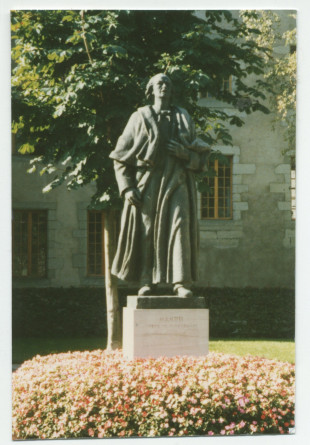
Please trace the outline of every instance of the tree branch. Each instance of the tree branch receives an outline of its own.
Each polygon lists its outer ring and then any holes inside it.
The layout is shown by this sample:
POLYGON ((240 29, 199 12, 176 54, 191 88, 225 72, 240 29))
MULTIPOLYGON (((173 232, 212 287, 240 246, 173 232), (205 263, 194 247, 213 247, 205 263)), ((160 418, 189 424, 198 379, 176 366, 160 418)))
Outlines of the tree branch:
POLYGON ((89 59, 90 64, 92 65, 93 63, 92 57, 91 57, 87 41, 85 34, 85 30, 84 25, 85 25, 84 14, 84 10, 81 10, 82 26, 82 36, 84 43, 85 48, 89 59))

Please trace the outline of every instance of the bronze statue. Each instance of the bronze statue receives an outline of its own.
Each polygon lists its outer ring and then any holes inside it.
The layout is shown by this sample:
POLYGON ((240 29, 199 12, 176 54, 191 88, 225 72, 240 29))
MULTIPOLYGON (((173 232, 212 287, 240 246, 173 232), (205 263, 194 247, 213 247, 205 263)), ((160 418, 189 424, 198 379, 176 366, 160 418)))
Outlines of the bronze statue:
POLYGON ((166 74, 156 74, 148 83, 146 90, 147 97, 154 97, 154 105, 140 108, 132 114, 110 157, 114 160, 114 165, 119 191, 124 200, 124 206, 121 221, 121 227, 117 250, 112 267, 112 274, 126 281, 140 281, 139 295, 151 295, 153 286, 159 283, 171 283, 176 294, 180 297, 192 297, 190 287, 193 281, 197 280, 198 264, 198 249, 199 237, 196 202, 196 187, 193 173, 204 170, 210 150, 201 140, 196 139, 194 125, 186 110, 171 105, 172 91, 172 82, 166 74))

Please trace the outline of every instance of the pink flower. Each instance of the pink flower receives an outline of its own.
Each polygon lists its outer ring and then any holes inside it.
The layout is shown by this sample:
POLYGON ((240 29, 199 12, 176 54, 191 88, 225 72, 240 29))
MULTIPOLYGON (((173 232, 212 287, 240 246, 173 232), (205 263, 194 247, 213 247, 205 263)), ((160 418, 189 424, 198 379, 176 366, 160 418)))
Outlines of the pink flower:
POLYGON ((89 436, 93 437, 94 435, 94 430, 91 428, 89 428, 88 431, 89 436))
POLYGON ((105 422, 104 427, 106 429, 110 428, 112 426, 112 422, 109 418, 109 420, 105 422))

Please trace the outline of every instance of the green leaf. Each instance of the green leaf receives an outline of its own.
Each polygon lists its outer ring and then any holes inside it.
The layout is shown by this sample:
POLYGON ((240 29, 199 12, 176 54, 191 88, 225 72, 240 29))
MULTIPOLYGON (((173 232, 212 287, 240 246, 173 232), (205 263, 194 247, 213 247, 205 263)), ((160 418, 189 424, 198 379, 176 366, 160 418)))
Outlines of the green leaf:
POLYGON ((47 56, 48 59, 51 60, 55 60, 57 57, 57 53, 55 52, 51 52, 53 53, 49 53, 47 56))
POLYGON ((62 102, 61 104, 57 106, 55 112, 53 113, 53 117, 55 118, 60 117, 63 113, 65 111, 66 107, 62 102))
POLYGON ((30 154, 34 152, 35 150, 34 146, 28 143, 24 143, 26 144, 21 145, 19 149, 18 150, 19 153, 24 154, 30 154))
POLYGON ((68 21, 69 22, 73 20, 73 16, 71 15, 67 15, 63 17, 62 22, 68 21))

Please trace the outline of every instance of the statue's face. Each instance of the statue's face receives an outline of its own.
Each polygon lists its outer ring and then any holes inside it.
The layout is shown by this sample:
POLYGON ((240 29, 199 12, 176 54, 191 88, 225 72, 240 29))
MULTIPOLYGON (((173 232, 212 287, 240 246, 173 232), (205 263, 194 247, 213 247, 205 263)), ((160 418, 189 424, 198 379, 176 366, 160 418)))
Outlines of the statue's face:
POLYGON ((166 76, 160 75, 154 79, 153 82, 153 90, 154 98, 166 99, 170 99, 171 95, 171 82, 169 78, 166 76))

